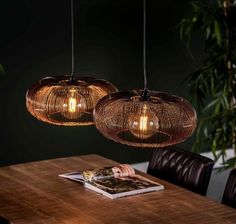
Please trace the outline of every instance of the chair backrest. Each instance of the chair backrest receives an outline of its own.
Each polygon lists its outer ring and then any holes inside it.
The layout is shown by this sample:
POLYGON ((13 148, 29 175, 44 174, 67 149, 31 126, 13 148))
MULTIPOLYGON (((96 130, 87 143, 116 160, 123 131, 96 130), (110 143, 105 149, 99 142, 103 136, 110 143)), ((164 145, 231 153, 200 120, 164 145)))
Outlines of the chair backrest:
POLYGON ((214 162, 210 159, 194 153, 180 149, 176 147, 167 147, 163 148, 159 148, 154 150, 150 161, 147 173, 156 177, 167 181, 180 186, 197 193, 202 195, 206 195, 207 190, 214 162))
POLYGON ((10 222, 4 218, 0 216, 0 224, 10 224, 10 222))
POLYGON ((226 205, 230 206, 234 208, 236 208, 236 169, 233 169, 230 173, 225 189, 223 196, 222 203, 226 205))

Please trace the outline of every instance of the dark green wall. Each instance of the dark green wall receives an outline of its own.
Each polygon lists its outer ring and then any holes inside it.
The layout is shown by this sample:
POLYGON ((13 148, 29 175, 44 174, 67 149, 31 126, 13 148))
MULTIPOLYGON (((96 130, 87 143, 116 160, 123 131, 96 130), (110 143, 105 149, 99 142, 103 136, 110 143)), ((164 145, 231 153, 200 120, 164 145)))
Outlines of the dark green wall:
MULTIPOLYGON (((123 162, 137 162, 147 160, 152 150, 146 149, 133 148, 118 144, 106 139, 98 132, 94 126, 88 127, 61 127, 49 125, 38 121, 27 112, 25 105, 25 94, 29 86, 44 76, 70 74, 71 55, 70 42, 70 0, 1 0, 0 7, 0 61, 5 67, 7 78, 0 83, 0 100, 1 104, 0 115, 1 121, 0 130, 1 134, 0 165, 4 165, 22 162, 75 155, 95 153, 123 162)), ((98 78, 107 79, 117 86, 120 90, 138 88, 142 88, 142 0, 75 0, 75 10, 80 10, 76 14, 76 70, 83 74, 90 74, 98 78)), ((194 63, 187 52, 184 44, 180 41, 175 27, 182 17, 188 14, 189 6, 189 1, 185 0, 175 2, 170 0, 161 1, 153 0, 147 0, 148 13, 147 38, 147 58, 149 89, 165 91, 188 98, 187 83, 181 84, 184 78, 194 67, 194 63)))

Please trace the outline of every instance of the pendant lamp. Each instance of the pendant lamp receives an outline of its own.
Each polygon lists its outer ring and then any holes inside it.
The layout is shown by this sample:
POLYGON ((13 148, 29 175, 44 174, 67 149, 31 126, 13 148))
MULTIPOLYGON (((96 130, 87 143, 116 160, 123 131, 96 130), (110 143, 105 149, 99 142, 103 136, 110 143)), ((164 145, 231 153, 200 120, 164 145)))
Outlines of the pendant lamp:
POLYGON ((93 125, 93 111, 96 104, 100 99, 110 93, 117 91, 117 88, 108 81, 101 79, 96 79, 92 77, 80 76, 74 75, 74 16, 73 10, 74 12, 73 0, 71 0, 71 14, 72 48, 72 70, 71 75, 57 76, 47 77, 40 80, 29 88, 26 94, 26 105, 27 109, 33 116, 42 121, 56 125, 73 126, 93 125))
POLYGON ((147 86, 146 67, 146 0, 143 0, 143 62, 144 84, 144 90, 130 90, 113 93, 106 96, 99 101, 94 110, 94 118, 97 129, 107 138, 122 144, 138 147, 163 147, 176 144, 184 141, 191 136, 195 129, 197 118, 195 110, 188 101, 180 97, 168 94, 169 93, 148 90, 147 86))

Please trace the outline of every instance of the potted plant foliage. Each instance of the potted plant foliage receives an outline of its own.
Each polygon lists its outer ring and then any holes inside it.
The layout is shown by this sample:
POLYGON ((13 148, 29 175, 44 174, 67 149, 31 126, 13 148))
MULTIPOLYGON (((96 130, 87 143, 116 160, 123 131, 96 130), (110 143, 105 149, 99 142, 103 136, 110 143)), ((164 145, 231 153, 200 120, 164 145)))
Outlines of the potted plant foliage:
POLYGON ((204 43, 205 58, 201 65, 197 69, 191 73, 187 79, 190 85, 191 94, 199 115, 199 121, 194 146, 194 150, 205 148, 210 149, 213 153, 216 160, 222 156, 224 167, 236 167, 236 0, 215 0, 213 1, 195 1, 191 3, 192 7, 192 16, 189 18, 183 18, 179 26, 180 37, 189 43, 194 34, 198 34, 202 36, 204 43), (226 156, 226 151, 229 147, 234 149, 234 157, 229 159, 226 156))

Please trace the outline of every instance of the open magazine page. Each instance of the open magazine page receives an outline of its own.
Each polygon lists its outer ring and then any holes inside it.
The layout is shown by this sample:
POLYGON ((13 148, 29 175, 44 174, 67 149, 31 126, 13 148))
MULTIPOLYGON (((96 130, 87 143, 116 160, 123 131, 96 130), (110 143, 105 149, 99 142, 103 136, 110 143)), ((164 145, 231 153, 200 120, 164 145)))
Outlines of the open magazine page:
POLYGON ((154 182, 148 179, 136 174, 135 173, 134 169, 130 166, 126 164, 122 164, 114 167, 109 167, 101 169, 93 169, 86 171, 79 172, 75 172, 64 174, 59 175, 59 176, 73 180, 83 182, 85 187, 104 195, 112 199, 131 195, 144 193, 154 191, 160 190, 164 189, 164 186, 154 182))
POLYGON ((85 181, 89 181, 90 182, 99 180, 104 179, 113 178, 111 177, 117 178, 122 177, 135 175, 135 171, 130 165, 126 164, 122 164, 112 167, 106 167, 102 169, 92 169, 87 171, 83 171, 82 173, 85 181))
POLYGON ((72 173, 60 174, 58 175, 61 177, 62 177, 73 180, 77 181, 84 182, 84 178, 82 174, 82 172, 70 172, 72 173))
POLYGON ((120 177, 129 176, 135 175, 135 170, 129 165, 125 164, 121 164, 113 167, 106 167, 102 169, 93 169, 85 171, 77 172, 73 172, 64 174, 60 174, 59 176, 79 181, 85 181, 90 182, 102 179, 106 179, 114 177, 116 178, 120 177))
POLYGON ((95 180, 88 183, 110 194, 115 194, 128 192, 132 191, 145 189, 159 186, 162 186, 145 178, 139 175, 135 175, 131 176, 128 176, 116 178, 114 178, 95 180))

